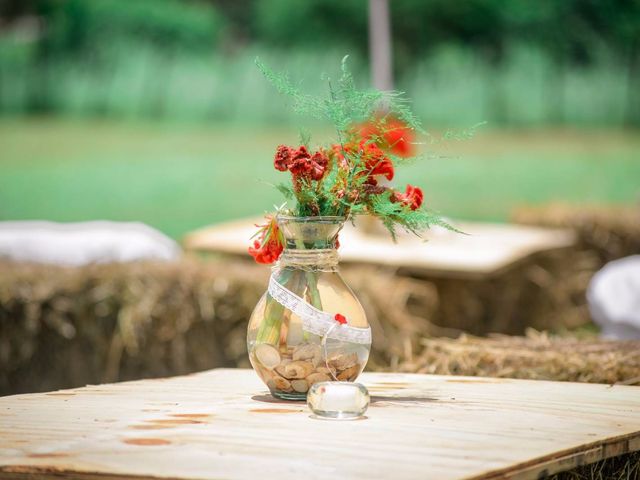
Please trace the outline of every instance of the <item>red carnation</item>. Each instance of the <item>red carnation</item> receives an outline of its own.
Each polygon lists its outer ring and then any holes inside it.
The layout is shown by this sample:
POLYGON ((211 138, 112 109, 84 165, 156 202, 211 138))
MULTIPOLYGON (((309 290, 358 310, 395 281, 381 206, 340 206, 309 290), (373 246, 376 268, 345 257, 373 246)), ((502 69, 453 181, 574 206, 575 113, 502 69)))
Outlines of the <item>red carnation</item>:
POLYGON ((309 168, 308 163, 309 163, 310 155, 305 146, 301 146, 296 150, 292 149, 291 154, 291 160, 289 166, 289 171, 295 176, 305 176, 309 168))
POLYGON ((317 181, 322 179, 326 172, 329 160, 324 151, 318 150, 312 156, 304 145, 296 149, 280 145, 277 150, 274 162, 275 168, 280 171, 284 171, 289 170, 294 177, 303 178, 317 181))
POLYGON ((312 179, 317 181, 321 179, 324 175, 329 162, 329 159, 323 151, 319 150, 313 154, 309 162, 309 175, 312 179))
POLYGON ((424 197, 422 190, 418 187, 413 186, 408 184, 406 187, 405 193, 394 192, 392 196, 392 200, 403 204, 407 206, 412 210, 417 210, 422 205, 424 197))
POLYGON ((310 158, 310 155, 306 147, 307 146, 301 145, 303 146, 298 147, 298 149, 291 149, 292 161, 299 160, 307 159, 310 158))
POLYGON ((276 170, 283 171, 287 171, 291 160, 291 149, 284 145, 279 145, 277 149, 274 160, 274 166, 276 170))
POLYGON ((252 246, 249 247, 248 251, 254 258, 257 263, 266 264, 271 264, 276 262, 280 256, 284 248, 282 235, 280 232, 274 217, 268 217, 268 223, 258 226, 260 231, 255 235, 259 235, 259 239, 254 241, 252 246))

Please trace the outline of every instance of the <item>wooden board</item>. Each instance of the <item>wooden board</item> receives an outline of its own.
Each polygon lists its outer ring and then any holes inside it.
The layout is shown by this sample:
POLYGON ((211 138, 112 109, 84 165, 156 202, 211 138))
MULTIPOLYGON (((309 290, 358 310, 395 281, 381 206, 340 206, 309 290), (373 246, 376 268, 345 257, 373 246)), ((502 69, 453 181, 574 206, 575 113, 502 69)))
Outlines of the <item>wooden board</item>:
POLYGON ((0 398, 0 478, 22 479, 35 474, 42 478, 112 478, 249 479, 426 479, 487 479, 500 478, 531 479, 627 452, 640 450, 640 387, 407 374, 365 374, 361 379, 371 392, 373 402, 364 420, 338 422, 312 419, 305 403, 275 402, 268 394, 252 370, 216 370, 182 377, 94 386, 71 390, 0 398))
MULTIPOLYGON (((365 229, 347 224, 340 234, 340 255, 342 261, 406 267, 447 276, 482 276, 494 273, 536 252, 567 247, 574 244, 575 236, 572 231, 505 224, 470 222, 462 222, 455 225, 469 235, 453 233, 439 227, 431 230, 426 238, 427 242, 414 236, 400 235, 398 242, 394 244, 387 232, 377 230, 375 234, 365 233, 365 229)), ((260 223, 261 219, 246 219, 217 225, 193 232, 185 237, 183 243, 187 251, 223 253, 247 256, 247 248, 256 230, 255 224, 260 223)))

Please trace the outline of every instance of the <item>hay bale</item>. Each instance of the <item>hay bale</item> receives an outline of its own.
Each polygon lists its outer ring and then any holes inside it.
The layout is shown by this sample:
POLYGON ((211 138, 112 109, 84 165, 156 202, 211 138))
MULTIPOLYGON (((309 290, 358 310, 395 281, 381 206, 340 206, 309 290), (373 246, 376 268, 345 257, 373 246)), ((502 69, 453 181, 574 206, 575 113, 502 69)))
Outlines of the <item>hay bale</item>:
POLYGON ((376 370, 388 368, 395 369, 402 359, 410 358, 418 345, 419 339, 425 336, 442 335, 447 330, 435 326, 430 320, 438 309, 439 302, 437 290, 432 283, 417 279, 397 275, 397 269, 389 267, 346 265, 342 270, 347 283, 354 290, 363 306, 372 329, 373 344, 367 370, 376 370))
MULTIPOLYGON (((3 262, 0 266, 0 394, 39 391, 96 383, 182 374, 217 367, 249 367, 245 342, 247 321, 255 304, 266 288, 269 270, 249 262, 214 260, 204 262, 187 259, 176 263, 148 262, 88 266, 77 268, 3 262)), ((346 278, 361 300, 372 326, 374 340, 368 370, 395 369, 402 362, 411 360, 421 348, 420 338, 446 335, 456 337, 460 328, 483 334, 488 331, 519 332, 534 316, 549 323, 537 322, 538 327, 570 319, 569 309, 547 293, 556 291, 543 283, 558 276, 540 274, 545 264, 539 261, 507 276, 482 282, 437 279, 432 281, 399 276, 394 268, 385 267, 347 266, 343 269, 346 278), (518 295, 495 295, 495 291, 506 292, 515 284, 520 285, 518 295)))
POLYGON ((0 266, 0 394, 50 390, 87 384, 181 374, 215 367, 248 366, 245 343, 247 320, 265 285, 268 272, 258 269, 248 272, 246 267, 224 262, 203 262, 184 260, 179 262, 141 262, 87 266, 78 268, 4 262, 0 266))
MULTIPOLYGON (((559 325, 565 325, 570 328, 590 323, 591 319, 586 300, 586 291, 592 276, 607 263, 613 260, 640 253, 640 206, 581 206, 558 203, 553 203, 547 205, 532 207, 520 207, 514 210, 511 216, 512 221, 523 224, 556 228, 570 228, 575 232, 577 240, 576 245, 554 261, 554 265, 551 270, 545 267, 536 274, 535 269, 531 272, 541 280, 551 286, 547 290, 554 306, 547 313, 553 318, 547 326, 531 323, 530 326, 540 329, 553 329, 559 325)), ((540 312, 535 315, 547 314, 540 312)))
MULTIPOLYGON (((185 259, 178 262, 142 262, 71 267, 4 262, 0 262, 0 394, 42 391, 99 383, 184 374, 216 367, 249 367, 246 345, 246 330, 249 317, 260 296, 265 292, 270 271, 249 261, 202 260, 185 259)), ((415 340, 433 332, 426 321, 408 312, 408 303, 421 303, 421 311, 431 311, 436 302, 428 285, 408 279, 398 281, 390 270, 375 271, 365 268, 348 271, 349 280, 355 283, 374 327, 374 343, 370 368, 374 369, 388 366, 393 359, 394 365, 417 345, 415 340)))
POLYGON ((613 260, 627 256, 640 253, 640 206, 579 206, 560 203, 552 203, 546 205, 534 207, 520 207, 514 210, 511 216, 512 221, 523 224, 561 228, 571 228, 576 232, 578 240, 577 250, 591 251, 598 257, 600 265, 613 260))
POLYGON ((439 300, 439 307, 430 319, 435 325, 452 329, 460 333, 466 332, 476 335, 487 335, 491 333, 522 335, 527 328, 556 331, 575 328, 590 322, 585 293, 596 263, 590 255, 566 249, 537 253, 492 276, 478 279, 442 278, 424 275, 420 278, 432 283, 436 288, 439 300))
POLYGON ((514 337, 499 335, 483 338, 464 335, 457 339, 434 338, 422 340, 423 350, 415 359, 403 363, 399 368, 401 372, 543 380, 635 385, 640 383, 640 341, 606 341, 595 338, 561 337, 529 330, 526 336, 514 337))
MULTIPOLYGON (((215 367, 249 367, 245 344, 247 322, 254 306, 266 288, 269 270, 249 262, 214 259, 207 262, 185 259, 176 263, 153 262, 101 265, 73 268, 0 262, 0 394, 50 390, 95 383, 183 374, 215 367)), ((554 262, 564 261, 558 252, 558 258, 537 259, 502 277, 466 283, 462 280, 444 279, 426 280, 397 275, 396 269, 388 267, 346 266, 342 271, 362 302, 372 326, 374 342, 368 370, 393 370, 419 360, 424 353, 420 338, 439 336, 458 336, 460 328, 483 334, 490 330, 521 332, 532 318, 540 319, 536 325, 565 325, 574 318, 581 318, 583 305, 566 302, 567 294, 557 294, 556 281, 563 276, 553 271, 554 262), (516 295, 507 292, 511 283, 519 285, 516 295)), ((581 289, 589 280, 574 276, 575 290, 581 289)), ((446 369, 433 372, 450 373, 446 369)))
POLYGON ((640 451, 609 458, 598 462, 585 465, 563 472, 546 477, 549 480, 606 480, 610 479, 621 480, 640 480, 640 451))

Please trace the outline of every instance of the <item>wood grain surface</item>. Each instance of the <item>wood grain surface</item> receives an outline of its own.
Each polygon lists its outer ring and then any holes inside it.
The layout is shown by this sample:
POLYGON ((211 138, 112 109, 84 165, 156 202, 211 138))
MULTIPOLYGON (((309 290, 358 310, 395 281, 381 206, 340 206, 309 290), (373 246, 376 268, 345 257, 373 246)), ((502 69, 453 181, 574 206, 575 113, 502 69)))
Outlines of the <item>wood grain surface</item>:
POLYGON ((272 400, 252 370, 215 370, 187 376, 104 385, 46 393, 0 397, 0 478, 69 478, 92 479, 117 478, 244 479, 488 479, 499 478, 532 479, 623 453, 640 450, 640 387, 428 375, 369 373, 360 377, 373 397, 365 419, 353 421, 314 420, 305 404, 272 400))

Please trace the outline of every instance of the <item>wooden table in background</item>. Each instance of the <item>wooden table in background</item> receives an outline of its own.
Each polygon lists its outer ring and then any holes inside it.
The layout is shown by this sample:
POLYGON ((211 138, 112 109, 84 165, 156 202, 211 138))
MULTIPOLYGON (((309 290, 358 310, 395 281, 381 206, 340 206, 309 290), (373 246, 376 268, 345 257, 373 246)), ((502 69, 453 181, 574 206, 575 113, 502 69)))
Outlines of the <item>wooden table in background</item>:
POLYGON ((452 479, 533 478, 640 449, 640 387, 407 374, 366 373, 361 378, 373 397, 366 419, 342 422, 312 419, 305 404, 273 401, 254 373, 248 370, 216 370, 181 377, 94 386, 48 393, 21 395, 0 398, 0 478, 48 478, 101 479, 107 478, 252 479, 452 479))
MULTIPOLYGON (((571 247, 576 242, 575 235, 571 230, 482 222, 456 222, 455 226, 469 235, 463 235, 437 227, 430 230, 423 239, 399 231, 398 242, 394 243, 382 226, 366 222, 367 219, 358 219, 366 228, 355 228, 348 222, 340 234, 340 257, 342 262, 378 265, 387 265, 415 270, 437 276, 463 278, 480 278, 497 273, 535 253, 571 247)), ((247 249, 256 230, 255 223, 264 223, 264 219, 245 219, 211 226, 190 233, 183 240, 184 249, 191 252, 232 254, 248 257, 247 249)))

